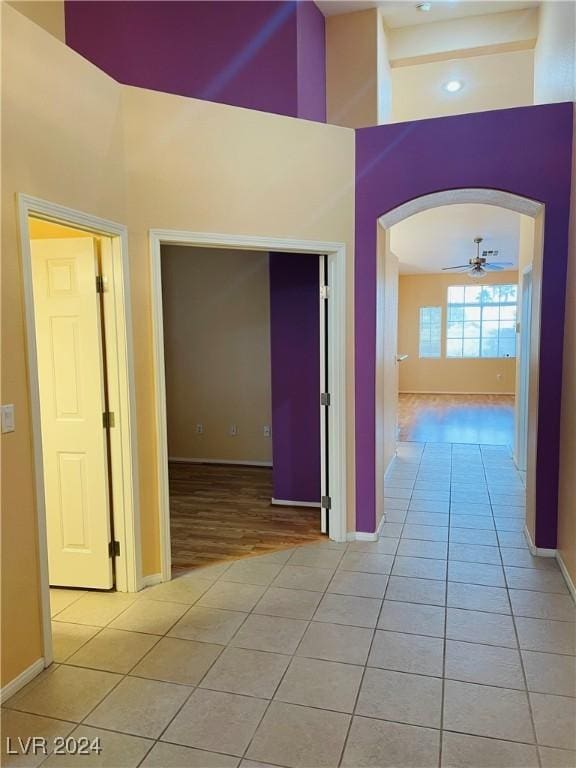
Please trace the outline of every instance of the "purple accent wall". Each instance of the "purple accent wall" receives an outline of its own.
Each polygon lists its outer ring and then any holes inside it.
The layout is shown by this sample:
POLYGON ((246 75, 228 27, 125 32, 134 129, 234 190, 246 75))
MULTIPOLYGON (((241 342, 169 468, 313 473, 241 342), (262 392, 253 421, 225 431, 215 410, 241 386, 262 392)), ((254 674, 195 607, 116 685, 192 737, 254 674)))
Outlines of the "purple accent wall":
POLYGON ((273 493, 275 498, 286 500, 320 502, 320 409, 319 405, 320 377, 319 298, 319 256, 270 253, 270 303, 273 467, 273 493))
POLYGON ((65 0, 66 43, 121 83, 211 101, 296 117, 300 115, 298 102, 302 101, 302 117, 325 121, 324 18, 313 3, 307 0, 298 3, 294 0, 176 1, 169 0, 125 1, 65 0), (319 106, 323 99, 324 109, 319 106))
POLYGON ((494 111, 360 129, 356 134, 356 217, 355 306, 356 498, 357 530, 373 531, 375 527, 375 414, 376 248, 377 217, 408 201, 433 192, 462 188, 488 188, 506 191, 545 203, 545 238, 543 263, 536 497, 537 513, 535 543, 538 547, 552 548, 556 547, 561 388, 565 291, 567 257, 572 135, 572 104, 564 103, 494 111))
POLYGON ((326 73, 325 20, 323 15, 314 2, 299 0, 297 7, 297 59, 298 75, 297 82, 298 104, 298 117, 326 123, 326 73))

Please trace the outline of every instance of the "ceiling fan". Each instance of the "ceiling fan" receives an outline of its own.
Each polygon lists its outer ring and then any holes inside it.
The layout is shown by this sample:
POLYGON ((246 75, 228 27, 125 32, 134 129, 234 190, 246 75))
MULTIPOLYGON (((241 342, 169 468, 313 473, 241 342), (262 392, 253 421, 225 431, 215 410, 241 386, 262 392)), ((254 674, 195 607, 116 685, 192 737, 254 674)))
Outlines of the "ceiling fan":
POLYGON ((499 271, 514 265, 510 262, 493 262, 489 260, 498 257, 499 250, 484 250, 480 256, 480 244, 484 241, 482 237, 473 238, 477 248, 477 253, 475 257, 469 259, 469 264, 443 268, 443 271, 452 270, 456 270, 462 273, 466 273, 473 278, 481 278, 489 272, 494 271, 499 271))

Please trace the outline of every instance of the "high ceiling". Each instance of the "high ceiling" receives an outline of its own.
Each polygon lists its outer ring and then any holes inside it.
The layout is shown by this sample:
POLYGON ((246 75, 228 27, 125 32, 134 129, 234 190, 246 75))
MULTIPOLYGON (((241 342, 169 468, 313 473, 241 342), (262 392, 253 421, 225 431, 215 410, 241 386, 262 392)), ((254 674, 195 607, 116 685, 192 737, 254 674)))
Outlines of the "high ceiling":
POLYGON ((475 204, 459 204, 432 209, 416 214, 391 228, 390 249, 398 256, 400 263, 400 272, 404 274, 433 273, 441 272, 442 268, 466 264, 470 258, 476 255, 476 247, 473 241, 477 235, 485 238, 480 249, 499 250, 497 261, 510 261, 513 265, 508 269, 517 269, 520 214, 494 206, 475 204))
POLYGON ((389 28, 397 28, 438 21, 523 9, 533 7, 539 4, 536 0, 530 0, 523 2, 519 0, 440 0, 436 2, 432 1, 432 8, 430 12, 424 13, 417 10, 418 0, 316 0, 317 5, 325 16, 338 15, 371 8, 380 7, 386 24, 389 28))

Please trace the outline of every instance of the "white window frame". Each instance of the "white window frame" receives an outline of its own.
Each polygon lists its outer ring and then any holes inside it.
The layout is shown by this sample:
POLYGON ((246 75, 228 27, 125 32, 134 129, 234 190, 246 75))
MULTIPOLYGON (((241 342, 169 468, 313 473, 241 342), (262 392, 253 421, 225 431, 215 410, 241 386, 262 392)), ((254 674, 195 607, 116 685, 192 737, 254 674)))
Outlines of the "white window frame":
MULTIPOLYGON (((457 284, 448 287, 446 297, 446 328, 445 332, 446 350, 446 358, 454 360, 489 359, 516 359, 517 355, 516 344, 513 355, 482 355, 483 325, 484 321, 483 317, 484 309, 490 307, 514 306, 516 310, 516 316, 513 321, 515 326, 517 320, 518 298, 518 290, 516 296, 516 302, 510 302, 506 303, 498 302, 485 302, 481 301, 477 304, 462 302, 451 302, 449 298, 451 289, 460 288, 465 291, 465 289, 474 286, 467 284, 468 285, 457 284), (466 338, 464 335, 464 328, 465 320, 459 321, 451 321, 450 316, 450 310, 453 306, 464 310, 470 307, 478 307, 480 311, 478 344, 479 354, 475 355, 464 355, 464 342, 466 338), (450 354, 449 349, 449 341, 458 338, 462 341, 462 354, 458 355, 450 354), (462 329, 462 334, 460 337, 449 337, 449 325, 455 322, 461 323, 462 329)), ((513 283, 479 285, 480 288, 499 288, 503 286, 517 288, 517 284, 513 283)), ((498 334, 501 330, 499 325, 498 334)), ((498 343, 501 337, 498 336, 498 343)), ((496 322, 500 323, 500 319, 496 322)))
MULTIPOLYGON (((442 356, 442 306, 419 306, 418 329, 418 351, 420 359, 440 359, 442 356), (422 349, 422 315, 424 310, 432 310, 437 311, 439 323, 438 348, 437 354, 423 354, 422 349)), ((430 328, 432 324, 428 322, 428 327, 430 328)))

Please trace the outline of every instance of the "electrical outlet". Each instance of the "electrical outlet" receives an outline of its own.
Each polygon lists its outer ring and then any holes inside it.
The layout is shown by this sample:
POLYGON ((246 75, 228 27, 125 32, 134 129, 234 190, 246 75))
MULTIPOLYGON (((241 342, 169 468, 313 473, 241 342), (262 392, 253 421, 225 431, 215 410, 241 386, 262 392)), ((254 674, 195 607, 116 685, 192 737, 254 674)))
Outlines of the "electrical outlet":
POLYGON ((196 434, 203 434, 204 432, 204 428, 203 424, 199 423, 197 424, 196 425, 196 434))
POLYGON ((265 425, 263 429, 263 431, 264 437, 269 438, 271 437, 271 426, 269 425, 265 425))
POLYGON ((1 429, 2 433, 7 433, 15 431, 15 419, 14 404, 1 405, 1 429))
POLYGON ((233 424, 234 425, 230 425, 229 430, 229 435, 232 436, 237 436, 238 434, 238 429, 237 425, 233 424))

